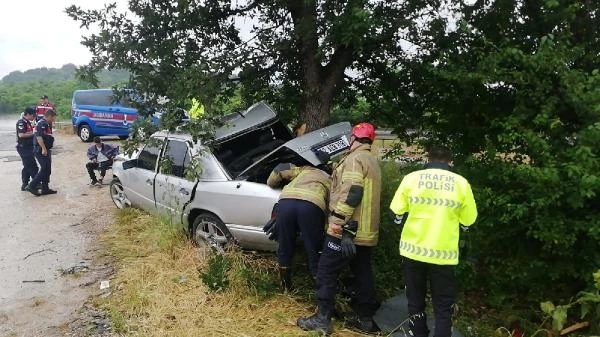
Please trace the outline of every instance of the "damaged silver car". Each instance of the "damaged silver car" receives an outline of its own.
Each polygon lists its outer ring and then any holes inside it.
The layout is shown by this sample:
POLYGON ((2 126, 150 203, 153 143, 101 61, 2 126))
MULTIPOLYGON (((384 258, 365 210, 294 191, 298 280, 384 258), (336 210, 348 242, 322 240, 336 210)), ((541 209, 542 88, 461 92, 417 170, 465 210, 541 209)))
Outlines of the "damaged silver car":
POLYGON ((193 145, 191 136, 186 134, 159 132, 151 136, 156 140, 148 144, 130 158, 118 161, 113 166, 113 179, 110 189, 111 198, 118 208, 133 206, 169 217, 189 230, 190 235, 196 243, 222 249, 229 243, 236 243, 245 249, 272 250, 276 247, 262 231, 262 226, 275 215, 276 205, 280 192, 266 185, 267 176, 278 163, 289 162, 299 165, 321 165, 315 153, 318 149, 334 156, 348 149, 351 125, 346 122, 336 124, 320 129, 294 139, 289 129, 278 117, 274 110, 261 101, 243 112, 224 116, 225 126, 216 131, 214 142, 207 146, 197 143, 193 145), (201 174, 192 180, 185 173, 197 155, 202 167, 201 174), (169 165, 160 165, 168 158, 169 165))

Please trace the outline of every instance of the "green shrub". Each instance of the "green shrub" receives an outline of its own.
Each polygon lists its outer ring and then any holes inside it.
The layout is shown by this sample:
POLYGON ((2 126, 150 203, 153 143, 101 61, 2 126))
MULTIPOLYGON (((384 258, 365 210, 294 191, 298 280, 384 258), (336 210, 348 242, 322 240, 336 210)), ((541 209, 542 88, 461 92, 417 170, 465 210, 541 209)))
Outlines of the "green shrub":
POLYGON ((579 312, 575 314, 578 320, 587 320, 591 321, 592 332, 600 332, 600 328, 597 323, 600 322, 600 269, 592 275, 595 283, 595 289, 592 291, 587 291, 579 293, 577 297, 568 304, 555 306, 552 302, 542 302, 540 305, 542 311, 552 319, 552 329, 558 332, 564 327, 568 320, 568 315, 570 310, 575 308, 579 309, 579 312))
POLYGON ((232 262, 228 255, 214 253, 210 255, 207 266, 204 271, 201 272, 200 276, 204 284, 212 291, 217 291, 215 292, 226 290, 229 286, 230 282, 229 277, 229 272, 232 266, 232 262))

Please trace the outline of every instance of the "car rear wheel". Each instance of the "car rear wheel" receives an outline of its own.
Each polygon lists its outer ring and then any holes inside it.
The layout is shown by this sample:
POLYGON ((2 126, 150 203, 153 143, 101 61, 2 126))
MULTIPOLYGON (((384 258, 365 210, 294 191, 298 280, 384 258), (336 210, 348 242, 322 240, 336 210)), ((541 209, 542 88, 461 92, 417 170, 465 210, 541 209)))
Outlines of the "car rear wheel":
POLYGON ((78 132, 80 139, 84 142, 89 142, 92 140, 93 136, 91 129, 88 125, 84 124, 79 127, 79 131, 78 132))
POLYGON ((195 244, 196 244, 201 248, 208 248, 219 253, 223 253, 233 238, 229 231, 221 220, 214 215, 207 213, 202 213, 193 221, 192 238, 195 244))
POLYGON ((131 203, 130 202, 125 195, 123 186, 119 179, 116 178, 111 181, 110 188, 110 192, 111 198, 113 202, 117 208, 122 209, 130 207, 131 203))

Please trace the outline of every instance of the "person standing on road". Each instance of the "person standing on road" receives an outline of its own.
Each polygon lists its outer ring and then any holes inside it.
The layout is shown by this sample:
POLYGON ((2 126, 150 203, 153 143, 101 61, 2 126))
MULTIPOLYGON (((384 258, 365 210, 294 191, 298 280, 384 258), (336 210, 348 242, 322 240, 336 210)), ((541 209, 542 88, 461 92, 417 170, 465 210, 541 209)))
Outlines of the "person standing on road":
POLYGON ((330 196, 328 228, 317 272, 317 290, 318 312, 312 316, 298 319, 297 325, 305 330, 312 330, 327 334, 332 332, 331 316, 334 310, 338 274, 343 267, 349 264, 355 277, 356 305, 355 310, 358 318, 348 322, 350 327, 368 333, 380 331, 372 318, 377 306, 375 296, 374 279, 371 266, 372 249, 378 244, 380 207, 381 171, 376 158, 371 152, 371 145, 375 138, 375 127, 368 123, 361 123, 353 127, 352 132, 350 150, 341 160, 333 172, 330 196))
POLYGON ((54 104, 53 103, 49 101, 49 99, 47 95, 43 95, 40 99, 36 108, 36 120, 42 119, 44 115, 45 116, 46 111, 50 110, 54 110, 56 113, 56 108, 54 104))
POLYGON ((91 185, 102 185, 107 170, 111 167, 115 157, 118 155, 119 149, 108 144, 103 143, 100 137, 96 136, 94 139, 94 145, 88 147, 87 156, 90 161, 86 164, 86 167, 91 180, 91 185), (100 179, 98 180, 94 171, 94 170, 100 169, 100 179))
POLYGON ((49 183, 51 172, 51 150, 54 144, 54 138, 52 134, 52 125, 56 119, 56 112, 50 109, 45 112, 44 118, 37 123, 34 136, 34 155, 40 166, 40 168, 38 172, 29 184, 28 189, 31 193, 37 196, 57 193, 56 191, 49 188, 49 183), (41 184, 41 190, 38 189, 38 184, 41 184))
POLYGON ((295 252, 297 233, 301 232, 308 259, 308 263, 312 277, 316 278, 318 262, 325 229, 325 210, 327 209, 330 184, 330 173, 327 167, 329 156, 325 153, 317 155, 323 164, 316 168, 311 166, 304 166, 298 167, 290 163, 282 163, 276 166, 268 178, 267 183, 271 188, 280 188, 284 183, 289 182, 283 189, 278 202, 275 222, 269 222, 263 230, 268 234, 270 239, 277 239, 278 243, 277 253, 279 268, 281 292, 292 290, 292 260, 295 252))
POLYGON ((411 173, 404 177, 389 207, 397 216, 404 215, 404 224, 400 241, 400 255, 404 257, 404 281, 406 285, 406 295, 408 300, 409 324, 412 337, 429 337, 425 314, 427 285, 430 282, 435 320, 435 337, 451 337, 452 310, 457 292, 457 283, 455 277, 455 267, 459 261, 459 239, 460 225, 471 226, 477 218, 477 208, 470 185, 466 179, 450 170, 453 155, 445 146, 431 147, 428 157, 428 163, 425 169, 411 173))
POLYGON ((22 183, 21 187, 21 191, 26 191, 31 178, 35 177, 38 171, 38 167, 33 152, 33 142, 34 128, 32 122, 35 118, 36 110, 28 106, 24 111, 22 118, 18 120, 16 124, 17 142, 17 151, 22 160, 23 166, 21 174, 22 183))

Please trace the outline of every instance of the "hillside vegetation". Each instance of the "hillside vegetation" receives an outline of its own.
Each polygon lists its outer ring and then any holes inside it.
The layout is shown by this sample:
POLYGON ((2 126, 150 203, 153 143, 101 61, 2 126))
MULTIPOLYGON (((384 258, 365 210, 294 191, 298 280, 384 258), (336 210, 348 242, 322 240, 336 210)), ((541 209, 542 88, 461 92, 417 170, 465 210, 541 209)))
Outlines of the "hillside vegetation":
MULTIPOLYGON (((26 107, 36 105, 42 95, 48 95, 50 99, 57 107, 58 112, 61 118, 68 118, 69 116, 72 95, 74 90, 83 89, 89 89, 95 87, 91 84, 75 78, 76 66, 72 64, 67 64, 59 68, 41 68, 28 70, 24 72, 18 71, 12 72, 0 80, 0 114, 12 114, 20 112, 26 107)), ((99 75, 99 87, 109 87, 127 81, 129 74, 124 71, 102 71, 99 75)))

